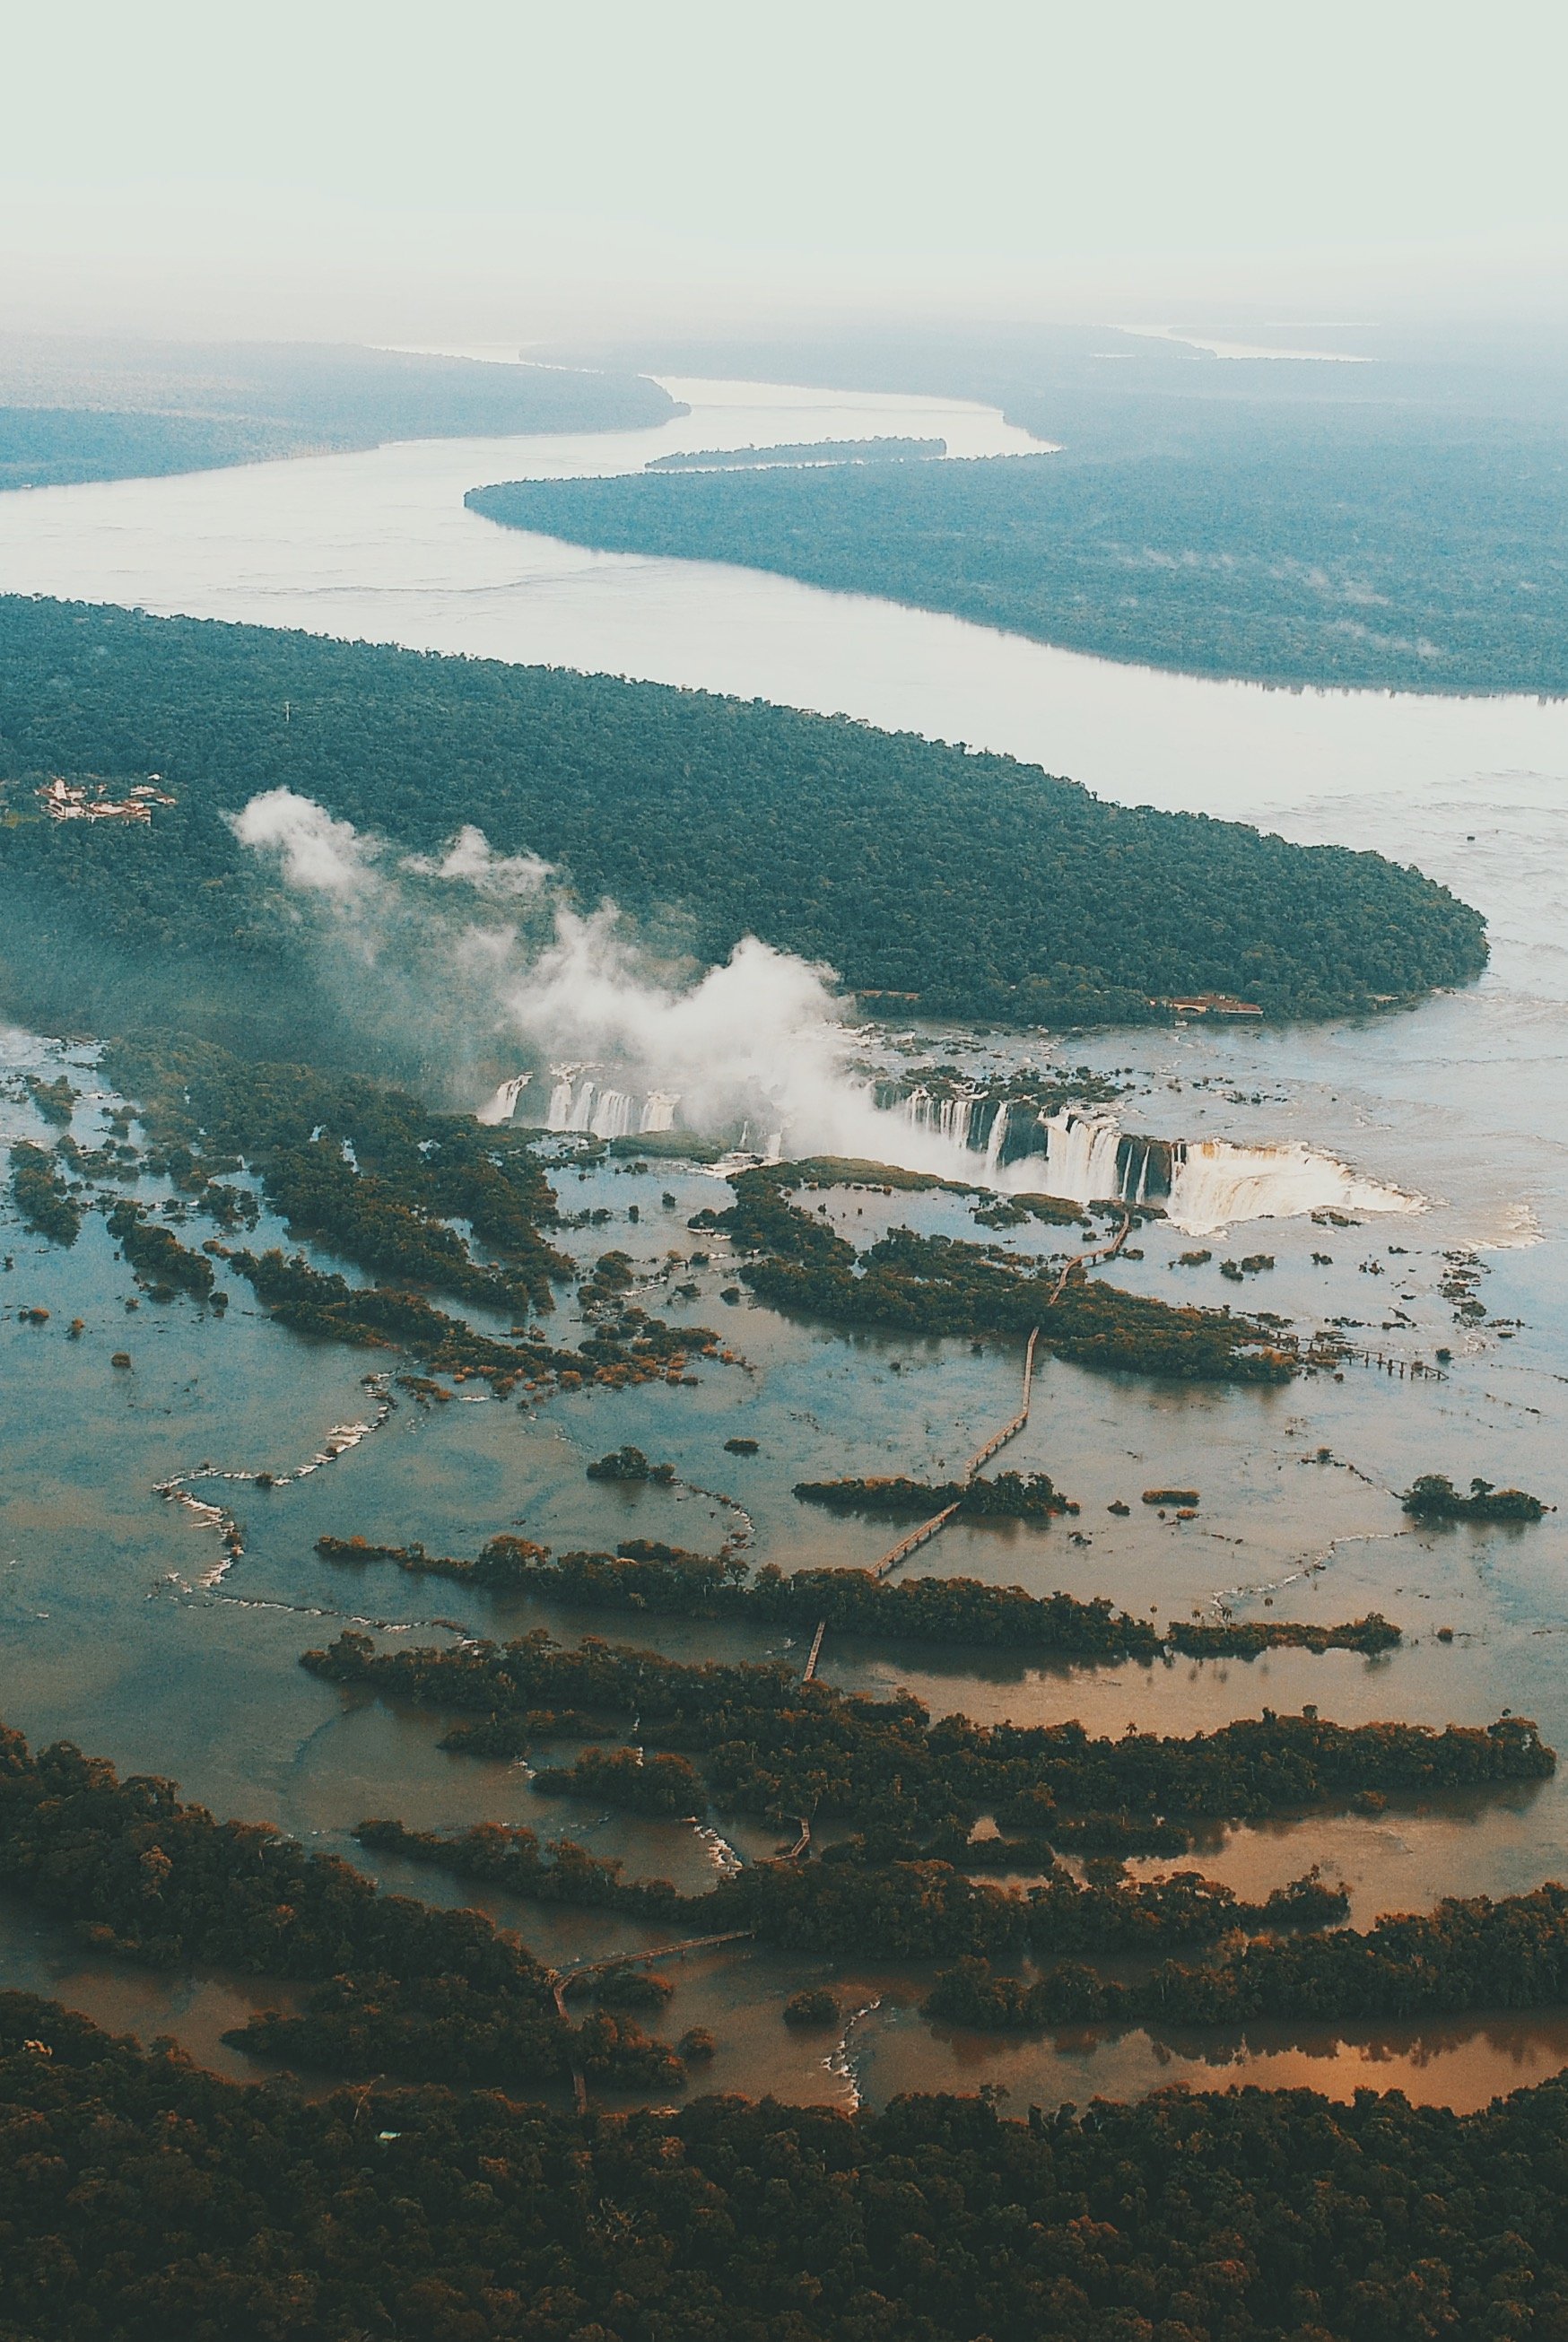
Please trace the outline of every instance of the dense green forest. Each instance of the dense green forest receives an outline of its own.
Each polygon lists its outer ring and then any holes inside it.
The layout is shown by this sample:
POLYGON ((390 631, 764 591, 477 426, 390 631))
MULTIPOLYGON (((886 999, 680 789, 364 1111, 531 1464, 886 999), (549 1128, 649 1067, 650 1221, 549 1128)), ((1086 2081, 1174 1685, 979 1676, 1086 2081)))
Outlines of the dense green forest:
POLYGON ((298 2012, 264 2011, 233 2038, 260 2055, 293 2056, 325 2068, 536 2086, 563 2078, 574 2064, 634 2086, 679 2087, 681 2069, 670 2053, 631 2024, 595 2015, 574 2032, 559 2015, 549 1974, 514 1937, 474 1910, 443 1910, 383 1892, 340 1858, 306 1851, 268 1825, 217 1820, 203 1807, 180 1802, 175 1784, 155 1777, 118 1777, 111 1766, 63 1743, 33 1755, 21 1735, 0 1726, 0 1877, 10 1890, 65 1921, 81 1942, 137 1966, 181 1972, 202 1966, 303 1985, 298 2012))
MULTIPOLYGON (((1100 327, 847 329, 821 343, 639 344, 592 352, 600 364, 980 399, 1061 451, 1057 455, 910 467, 900 473, 554 484, 494 515, 577 542, 731 561, 954 614, 1084 652, 1160 667, 1281 684, 1472 693, 1568 691, 1568 409, 1561 335, 1465 337, 1388 324, 1325 336, 1370 364, 1218 361, 1193 345, 1100 327)), ((1257 324, 1218 327, 1222 339, 1279 342, 1257 324)))
POLYGON ((946 454, 946 443, 942 438, 881 436, 857 440, 829 440, 724 449, 678 450, 652 458, 643 468, 649 471, 669 471, 746 469, 787 464, 845 462, 896 462, 940 458, 946 454))
POLYGON ((199 345, 0 335, 0 489, 183 472, 302 454, 367 447, 394 438, 627 429, 656 425, 685 410, 652 381, 637 374, 489 363, 344 345, 249 343, 199 345))
POLYGON ((1274 683, 1455 692, 1568 693, 1568 463, 1557 450, 1522 463, 1513 448, 1460 465, 1388 443, 1345 451, 1327 468, 1311 448, 1177 465, 1070 465, 1053 455, 514 483, 471 491, 469 506, 494 520, 604 550, 732 563, 943 612, 1079 651, 1169 668, 1274 683))
POLYGON ((1001 2112, 992 2097, 907 2097, 874 2115, 706 2097, 674 2114, 569 2118, 485 2091, 344 2091, 313 2104, 289 2092, 244 2090, 193 2069, 175 2054, 115 2040, 47 2000, 0 1996, 0 2113, 15 2147, 0 2167, 7 2335, 21 2342, 266 2342, 396 2335, 410 2342, 1560 2342, 1568 2330, 1568 2084, 1554 2080, 1467 2117, 1365 2090, 1343 2106, 1303 2092, 1163 2093, 1138 2105, 1001 2112))
POLYGON ((1168 1619, 1163 1626, 1118 1610, 1105 1596, 1085 1601, 1059 1591, 1042 1596, 964 1577, 880 1577, 871 1570, 835 1566, 784 1572, 768 1563, 754 1571, 734 1552, 699 1554, 647 1538, 624 1539, 613 1554, 575 1550, 556 1556, 529 1540, 504 1533, 488 1541, 474 1559, 429 1555, 421 1543, 393 1546, 329 1535, 316 1540, 315 1550, 326 1560, 351 1566, 389 1563, 412 1574, 443 1575, 473 1584, 513 1588, 582 1606, 705 1619, 745 1616, 811 1628, 821 1619, 835 1629, 901 1641, 980 1646, 1020 1654, 1153 1661, 1169 1646, 1187 1656, 1252 1658, 1274 1648, 1387 1650, 1401 1643, 1402 1631, 1378 1613, 1335 1625, 1259 1618, 1243 1622, 1168 1619))
POLYGON ((1530 1720, 1505 1716, 1485 1729, 1450 1726, 1443 1732, 1391 1722, 1343 1727, 1311 1712, 1243 1721, 1185 1738, 1130 1731, 1118 1740, 1091 1738, 1079 1724, 983 1726, 958 1714, 937 1720, 907 1691, 883 1701, 841 1692, 783 1662, 680 1664, 654 1651, 589 1638, 569 1648, 539 1627, 504 1644, 471 1639, 452 1649, 405 1646, 378 1653, 370 1636, 347 1628, 326 1648, 305 1652, 301 1663, 318 1678, 457 1716, 440 1745, 463 1755, 516 1757, 558 1738, 629 1729, 663 1752, 693 1756, 718 1810, 777 1819, 820 1813, 844 1815, 889 1849, 953 1861, 984 1813, 1006 1829, 1049 1835, 1058 1814, 1232 1819, 1320 1807, 1343 1810, 1370 1792, 1420 1793, 1549 1778, 1557 1761, 1530 1720))
MULTIPOLYGON (((365 829, 428 855, 473 822, 500 852, 542 854, 584 906, 614 896, 657 946, 716 963, 747 934, 834 966, 855 989, 900 993, 927 1011, 1031 1021, 1102 1022, 1149 1016, 1152 998, 1238 992, 1277 1015, 1326 1016, 1476 976, 1486 960, 1483 920, 1443 889, 1374 855, 1294 846, 1237 824, 1110 805, 1032 767, 852 723, 645 684, 325 641, 294 634, 11 597, 0 602, 0 994, 10 1012, 115 1029, 132 996, 146 1019, 219 1022, 276 1055, 390 1045, 399 1020, 368 1016, 345 1035, 343 996, 319 999, 308 936, 269 866, 237 843, 225 820, 258 791, 285 785, 365 829), (176 802, 145 826, 44 820, 35 792, 49 774, 144 776, 155 770, 176 802)), ((429 1041, 414 1069, 440 1076, 457 1044, 441 1026, 439 987, 424 986, 429 1041)))
MULTIPOLYGON (((1074 1961, 1049 1971, 1032 1984, 990 1972, 975 1957, 941 1978, 927 2006, 932 2013, 982 2029, 1010 2030, 1078 2021, 1124 2022, 1153 2017, 1174 2023, 1229 2024, 1268 2016, 1323 2019, 1409 2018, 1483 2009, 1559 2007, 1568 1996, 1568 1887, 1555 1882, 1511 1897, 1444 1898, 1433 1914, 1383 1917, 1365 1933, 1344 1929, 1316 1937, 1267 1931, 1238 1911, 1239 1925, 1254 1932, 1197 1966, 1173 1959, 1134 1984, 1101 1978, 1074 1961)), ((1157 1917, 1142 1940, 1159 1943, 1157 1917)))

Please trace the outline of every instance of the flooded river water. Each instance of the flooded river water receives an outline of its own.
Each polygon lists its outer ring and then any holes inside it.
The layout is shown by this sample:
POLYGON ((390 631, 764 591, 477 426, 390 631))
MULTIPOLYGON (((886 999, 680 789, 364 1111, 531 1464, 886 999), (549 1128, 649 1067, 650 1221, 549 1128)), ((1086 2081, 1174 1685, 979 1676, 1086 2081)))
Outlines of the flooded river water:
MULTIPOLYGON (((1186 1731, 1312 1700, 1329 1716, 1483 1722, 1513 1707, 1568 1751, 1568 1508, 1533 1527, 1412 1527, 1394 1494, 1424 1469, 1521 1484, 1567 1507, 1568 1322, 1568 711, 1556 705, 1268 692, 1110 666, 936 617, 701 565, 597 556, 494 528, 462 509, 464 489, 503 476, 634 466, 668 447, 939 430, 958 453, 1024 445, 985 411, 741 385, 674 385, 694 412, 656 432, 583 440, 434 443, 177 480, 50 491, 0 500, 0 586, 731 688, 1015 752, 1119 797, 1255 817, 1292 836, 1377 846, 1450 883, 1493 922, 1493 966, 1477 987, 1398 1016, 1319 1027, 1114 1033, 1072 1046, 1071 1062, 1124 1070, 1128 1126, 1171 1136, 1308 1144, 1423 1200, 1420 1212, 1327 1231, 1301 1217, 1233 1226, 1200 1268, 1172 1266, 1190 1241, 1156 1224, 1114 1276, 1143 1290, 1219 1302, 1226 1252, 1273 1254, 1243 1298, 1306 1326, 1349 1319, 1366 1351, 1407 1359, 1453 1349, 1447 1377, 1414 1382, 1366 1364, 1275 1391, 1179 1389, 1043 1363, 1031 1421, 1008 1463, 1049 1472, 1080 1503, 1087 1544, 1016 1523, 956 1526, 910 1567, 1089 1594, 1170 1617, 1226 1598, 1237 1613, 1343 1619, 1377 1606, 1406 1629, 1394 1654, 1070 1669, 829 1637, 821 1672, 844 1686, 907 1686, 937 1712, 1186 1731), (1438 1287, 1457 1252, 1474 1256, 1485 1320, 1461 1328, 1438 1287), (1156 1520, 1136 1496, 1158 1481, 1202 1487, 1196 1521, 1156 1520)), ((345 1696, 298 1669, 298 1653, 355 1617, 411 1639, 442 1639, 437 1616, 482 1631, 623 1632, 620 1623, 316 1558, 317 1536, 356 1534, 464 1554, 511 1526, 560 1548, 646 1534, 692 1546, 718 1540, 732 1496, 755 1522, 752 1557, 788 1566, 874 1559, 886 1534, 797 1504, 796 1478, 951 1466, 1014 1411, 1020 1359, 1005 1346, 836 1336, 721 1297, 727 1265, 685 1222, 724 1194, 694 1167, 562 1169, 563 1204, 611 1216, 570 1238, 585 1257, 616 1243, 653 1278, 672 1248, 713 1254, 659 1314, 719 1325, 746 1366, 704 1366, 698 1382, 514 1404, 398 1405, 342 1454, 275 1489, 208 1482, 242 1523, 245 1553, 230 1568, 202 1516, 154 1492, 200 1466, 291 1475, 382 1412, 363 1354, 295 1340, 251 1309, 141 1305, 97 1216, 66 1253, 5 1221, 0 1290, 0 1596, 8 1722, 164 1774, 220 1812, 265 1817, 340 1852, 363 1815, 394 1812, 414 1827, 538 1818, 523 1770, 442 1755, 442 1721, 345 1696), (626 1440, 676 1467, 673 1490, 589 1484, 584 1464, 626 1440), (758 1439, 754 1458, 724 1453, 739 1431, 758 1439)), ((1002 2081, 1020 2104, 1252 2078, 1345 2092, 1371 2084, 1464 2107, 1568 2064, 1568 2021, 1533 2017, 1400 2031, 982 2040, 921 2017, 923 1974, 855 1970, 742 1947, 683 1963, 667 2030, 705 2023, 719 2038, 713 2086, 829 2097, 1002 2081), (780 1997, 828 1977, 854 2017, 844 2046, 783 2027, 780 1997)), ((1352 1887, 1356 1917, 1568 1876, 1568 1786, 1562 1777, 1501 1800, 1217 1832, 1202 1867, 1258 1892, 1320 1863, 1352 1887)), ((97 1966, 23 1913, 0 1913, 4 1972, 144 2032, 183 2031, 203 2055, 265 1990, 205 1978, 175 1987, 97 1966)), ((583 1814, 572 1834, 693 1889, 715 1872, 695 1827, 583 1814)), ((857 1242, 894 1224, 974 1234, 964 1198, 838 1191, 826 1201, 857 1242)), ((491 1905, 552 1959, 648 1936, 498 1898, 491 1905)), ((680 1656, 783 1648, 758 1630, 659 1622, 636 1635, 680 1656)), ((84 1140, 102 1124, 90 1050, 67 1048, 84 1140)), ((54 1069, 63 1046, 10 1036, 3 1070, 54 1069)), ((0 1137, 42 1134, 14 1079, 0 1104, 0 1137)), ((440 1899, 440 1876, 383 1866, 389 1881, 440 1899)), ((720 1821, 744 1857, 771 1850, 769 1835, 720 1821)))

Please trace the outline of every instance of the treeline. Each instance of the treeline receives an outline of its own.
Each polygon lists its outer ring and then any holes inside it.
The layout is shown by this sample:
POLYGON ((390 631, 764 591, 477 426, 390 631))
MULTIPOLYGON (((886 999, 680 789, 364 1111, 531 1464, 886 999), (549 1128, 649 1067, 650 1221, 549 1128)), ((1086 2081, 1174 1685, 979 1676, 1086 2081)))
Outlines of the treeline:
POLYGON ((343 1276, 314 1268, 302 1254, 287 1257, 275 1247, 258 1256, 241 1247, 225 1254, 229 1267, 248 1282, 276 1321, 295 1331, 360 1346, 404 1348, 437 1370, 471 1373, 491 1381, 499 1394, 508 1393, 521 1377, 539 1382, 552 1376, 575 1383, 586 1378, 574 1356, 534 1339, 504 1343, 476 1332, 464 1321, 439 1311, 420 1295, 376 1286, 352 1286, 343 1276))
POLYGON ((55 1154, 26 1140, 15 1140, 11 1146, 10 1186, 12 1199, 24 1226, 65 1246, 73 1246, 81 1230, 81 1208, 61 1173, 55 1154))
POLYGON ((920 1482, 900 1476, 796 1483, 793 1492, 797 1498, 834 1511, 903 1519, 924 1519, 954 1506, 964 1515, 1048 1521, 1054 1516, 1076 1513, 1079 1508, 1058 1491, 1048 1475, 1005 1471, 990 1477, 944 1483, 920 1482))
MULTIPOLYGON (((1405 428, 1323 440, 1321 411, 1304 426, 1295 408, 1290 431, 1204 430, 1174 457, 1171 448, 952 460, 939 465, 521 482, 474 491, 467 501, 491 519, 604 550, 731 563, 930 609, 1099 656, 1283 685, 1466 693, 1568 691, 1563 650, 1568 595, 1553 551, 1568 525, 1560 434, 1473 429, 1463 445, 1417 445, 1405 428)), ((1008 403, 1038 432, 1062 436, 1062 404, 1042 397, 1008 403)), ((1075 436, 1104 435, 1104 383, 1075 436)), ((1213 421, 1219 403, 1199 396, 1167 404, 1213 421)))
POLYGON ((327 1535, 316 1540, 315 1551, 325 1560, 347 1564, 392 1563, 408 1574, 439 1576, 493 1589, 529 1587, 535 1584, 537 1566, 544 1560, 546 1550, 525 1539, 504 1533, 489 1541, 476 1558, 471 1560, 430 1554, 418 1540, 400 1547, 370 1542, 357 1536, 345 1539, 327 1535))
MULTIPOLYGON (((1042 1956, 1070 1951, 1147 1954, 1234 1933, 1319 1928, 1343 1921, 1349 1907, 1345 1891, 1311 1874, 1252 1904, 1227 1887, 1190 1871, 1154 1880, 1080 1883, 1047 1852, 1010 1850, 1014 1869, 1045 1873, 1044 1882, 1026 1890, 999 1888, 970 1878, 986 1847, 954 1847, 949 1859, 889 1860, 861 1837, 830 1847, 821 1860, 774 1859, 753 1863, 700 1896, 682 1896, 667 1880, 624 1882, 620 1861, 595 1858, 570 1839, 552 1843, 545 1861, 534 1831, 487 1824, 452 1837, 408 1830, 397 1821, 371 1820, 355 1832, 365 1847, 540 1900, 609 1910, 704 1933, 746 1930, 773 1946, 821 1955, 899 1960, 1029 1950, 1042 1956)), ((650 1804, 647 1812, 678 1811, 650 1804)))
POLYGON ((687 411, 650 378, 627 373, 513 365, 331 345, 244 343, 207 345, 7 335, 0 345, 0 489, 185 472, 305 454, 368 447, 385 440, 511 433, 617 430, 654 425, 687 411))
POLYGON ((278 1322, 294 1330, 362 1346, 396 1346, 416 1353, 430 1368, 484 1378, 504 1397, 522 1380, 535 1390, 552 1383, 563 1390, 594 1383, 620 1387, 654 1379, 684 1380, 689 1354, 711 1355, 718 1338, 706 1329, 691 1326, 675 1330, 638 1312, 638 1323, 611 1336, 599 1330, 573 1352, 557 1348, 524 1333, 504 1342, 477 1332, 464 1321, 442 1312, 418 1294, 375 1286, 352 1286, 340 1276, 314 1268, 303 1255, 287 1257, 276 1248, 258 1256, 242 1247, 223 1253, 233 1271, 246 1279, 278 1322))
POLYGON ((484 1128, 469 1116, 433 1112, 408 1092, 359 1076, 329 1074, 298 1063, 251 1062, 194 1037, 143 1035, 113 1042, 105 1056, 105 1071, 137 1105, 159 1165, 181 1190, 198 1197, 211 1182, 245 1163, 295 1238, 321 1242, 375 1275, 387 1274, 503 1311, 552 1307, 552 1284, 570 1278, 572 1266, 542 1233, 556 1221, 556 1197, 534 1154, 509 1133, 484 1128), (468 1240, 448 1223, 460 1218, 500 1258, 497 1266, 476 1259, 468 1240))
MULTIPOLYGON (((657 943, 718 963, 748 934, 837 968, 851 987, 917 996, 921 1012, 1060 1025, 1147 1018, 1152 1000, 1213 992, 1240 995, 1281 1016, 1329 1016, 1473 978, 1486 961, 1483 921, 1441 887, 1374 855, 1293 845, 1243 826, 1109 804, 1026 766, 854 723, 654 686, 15 597, 0 601, 0 776, 16 819, 0 826, 0 900, 26 945, 7 958, 5 1006, 73 1026, 114 1029, 133 977, 147 1019, 242 1036, 247 1055, 339 1059, 374 1046, 392 1064, 404 1020, 346 1030, 275 873, 237 842, 227 822, 255 793, 285 785, 406 852, 438 856, 464 824, 481 826, 497 852, 542 855, 584 906, 610 896, 657 943), (36 819, 33 790, 47 775, 152 771, 177 802, 135 830, 36 819), (754 850, 734 854, 737 821, 754 850)), ((425 983, 409 1072, 442 1074, 443 986, 425 983)))
POLYGON ((1363 1933, 1345 1929, 1309 1937, 1272 1935, 1243 1941, 1198 1967, 1167 1961, 1139 1983, 1116 1982, 1069 1963, 1028 1984, 970 1960, 941 1977, 926 2004, 929 2013, 981 2029, 1021 2029, 1079 2021, 1226 2024, 1269 2017, 1304 2020, 1412 2019, 1438 2014, 1555 2007, 1568 1999, 1568 1887, 1550 1882, 1529 1893, 1495 1900, 1485 1897, 1444 1899, 1431 1915, 1386 1916, 1363 1933))
POLYGON ((182 1245, 169 1229, 146 1218, 147 1206, 122 1198, 110 1208, 107 1226, 126 1261, 150 1287, 155 1298, 172 1298, 176 1288, 185 1290, 199 1301, 212 1296, 215 1276, 210 1258, 182 1245))
POLYGON ((230 2037, 245 2049, 335 2071, 397 2073, 414 2078, 536 2084, 565 2076, 573 2063, 638 2085, 679 2083, 679 2065, 661 2045, 599 2013, 577 2034, 558 2018, 547 1975, 519 1943, 475 1911, 445 1911, 382 1893, 345 1861, 305 1850, 267 1824, 217 1822, 203 1807, 181 1804, 175 1784, 157 1777, 118 1778, 113 1767, 63 1743, 33 1756, 20 1734, 0 1726, 0 1881, 72 1925, 89 1947, 164 1970, 205 1966, 310 1985, 302 2013, 264 2012, 230 2037))
POLYGON ((562 1731, 584 1738, 606 1721, 630 1725, 656 1747, 694 1756, 716 1807, 764 1817, 845 1814, 864 1831, 885 1825, 905 1845, 932 1843, 932 1833, 962 1828, 962 1845, 984 1813, 1003 1827, 1047 1837, 1056 1813, 1236 1818, 1311 1807, 1343 1807, 1370 1790, 1417 1793, 1549 1777, 1556 1760, 1531 1721, 1507 1716, 1490 1726, 1338 1726, 1309 1714, 1241 1721, 1185 1740, 1132 1731, 1117 1740, 1090 1738, 1080 1724, 984 1726, 955 1715, 933 1724, 924 1705, 905 1692, 882 1702, 802 1678, 784 1663, 680 1665, 656 1652, 588 1639, 568 1649, 539 1627, 504 1645, 470 1640, 450 1651, 419 1647, 378 1654, 370 1636, 348 1629, 328 1649, 305 1652, 302 1664, 325 1679, 475 1718, 451 1726, 442 1746, 477 1756, 516 1756, 562 1731))
POLYGON ((759 1168, 734 1175, 734 1204, 724 1211, 700 1211, 689 1225, 724 1229, 753 1256, 743 1261, 738 1274, 771 1306, 844 1325, 884 1326, 924 1335, 1026 1334, 1036 1326, 1050 1350, 1090 1369, 1133 1371, 1177 1379, 1249 1383, 1283 1383, 1297 1371, 1293 1346, 1282 1343, 1277 1325, 1224 1310, 1171 1305, 1073 1274, 1058 1292, 1059 1275, 1021 1261, 1004 1248, 896 1228, 860 1255, 822 1218, 795 1207, 770 1172, 759 1168))
POLYGON ((1223 1621, 1169 1620, 1163 1628, 1115 1608, 1104 1596, 1084 1600, 1059 1591, 1042 1596, 964 1577, 880 1578, 872 1570, 829 1567, 785 1573, 771 1563, 754 1570, 735 1552, 704 1555, 649 1539, 625 1539, 613 1554, 577 1550, 558 1556, 527 1540, 504 1534, 487 1542, 476 1560, 427 1556, 423 1546, 388 1546, 328 1536, 316 1541, 324 1558, 354 1562, 390 1561, 414 1573, 431 1572, 589 1606, 696 1618, 744 1616, 810 1628, 821 1618, 834 1629, 911 1641, 972 1645, 1035 1655, 1151 1662, 1170 1649, 1190 1656, 1253 1656, 1272 1648, 1349 1649, 1372 1655, 1398 1646, 1402 1631, 1377 1613, 1335 1625, 1283 1620, 1223 1621))
POLYGON ((941 458, 947 453, 944 438, 882 435, 856 440, 828 440, 723 449, 674 451, 651 459, 644 467, 644 471, 736 470, 784 464, 866 463, 915 461, 941 458))
POLYGON ((884 2114, 707 2097, 673 2114, 574 2119, 488 2091, 375 2089, 312 2100, 225 2084, 168 2051, 114 2040, 52 2001, 0 1995, 0 2115, 21 2150, 0 2162, 7 2317, 17 2333, 144 2342, 148 2334, 400 2334, 413 2342, 514 2342, 524 2316, 530 2342, 1380 2342, 1423 2334, 1546 2342, 1568 2327, 1568 2257, 1558 2177, 1568 2157, 1568 2084, 1555 2079, 1466 2116, 1365 2089, 1343 2105, 1305 2091, 1163 2092, 1140 2103, 1004 2116, 979 2097, 899 2097, 884 2114))
POLYGON ((1462 1496, 1447 1475, 1421 1475, 1400 1500, 1404 1512, 1418 1519, 1460 1519, 1535 1522, 1543 1518, 1548 1507, 1537 1497, 1517 1488, 1498 1488, 1482 1477, 1472 1478, 1469 1494, 1462 1496))

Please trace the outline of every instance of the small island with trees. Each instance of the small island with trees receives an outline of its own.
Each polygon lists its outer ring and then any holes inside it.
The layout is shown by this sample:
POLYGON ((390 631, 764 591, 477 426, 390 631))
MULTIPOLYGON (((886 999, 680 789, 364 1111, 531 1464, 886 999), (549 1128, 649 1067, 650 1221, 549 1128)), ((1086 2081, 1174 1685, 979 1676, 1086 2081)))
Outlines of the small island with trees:
POLYGON ((859 465, 935 460, 946 456, 946 442, 944 438, 882 435, 857 440, 832 440, 723 449, 674 451, 651 459, 644 467, 646 472, 727 471, 787 465, 859 465))

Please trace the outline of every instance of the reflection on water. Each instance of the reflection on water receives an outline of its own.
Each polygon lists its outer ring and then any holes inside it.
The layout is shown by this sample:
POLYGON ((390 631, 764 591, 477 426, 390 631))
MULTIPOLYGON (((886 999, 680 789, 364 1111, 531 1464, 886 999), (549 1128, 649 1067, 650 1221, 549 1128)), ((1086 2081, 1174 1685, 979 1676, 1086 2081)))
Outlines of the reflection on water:
MULTIPOLYGON (((1106 2037, 1073 2030, 1028 2044, 933 2027, 929 2038, 941 2040, 969 2090, 999 2081, 1011 2094, 1014 2114, 1032 2102, 1047 2109, 1095 2097, 1131 2099, 1175 2085, 1200 2091, 1242 2086, 1309 2089, 1346 2101, 1359 2089, 1400 2090, 1413 2102, 1473 2112, 1498 2096, 1546 2079, 1568 2067, 1568 2014, 1524 2015, 1505 2014, 1403 2026, 1301 2027, 1255 2022, 1240 2032, 1134 2029, 1106 2037)), ((901 2028, 880 2042, 876 2077, 878 2095, 917 2087, 924 2047, 916 2032, 901 2028)))

